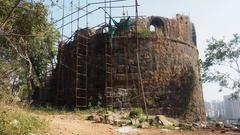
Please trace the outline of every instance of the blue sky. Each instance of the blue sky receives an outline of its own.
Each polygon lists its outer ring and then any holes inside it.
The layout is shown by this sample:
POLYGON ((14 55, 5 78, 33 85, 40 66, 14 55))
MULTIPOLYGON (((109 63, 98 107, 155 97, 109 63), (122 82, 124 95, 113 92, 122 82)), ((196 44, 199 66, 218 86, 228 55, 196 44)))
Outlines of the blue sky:
MULTIPOLYGON (((240 33, 240 0, 138 0, 140 5, 139 10, 139 14, 149 16, 153 15, 173 18, 178 13, 190 16, 190 17, 196 28, 198 45, 199 53, 201 59, 204 59, 204 51, 207 47, 206 40, 212 37, 219 39, 224 38, 227 40, 231 38, 234 33, 240 33)), ((229 93, 229 91, 218 92, 219 87, 215 84, 203 84, 204 99, 207 101, 216 100, 222 100, 222 96, 229 93)), ((89 25, 93 26, 103 21, 103 11, 99 10, 96 14, 89 15, 89 25)), ((62 11, 56 8, 53 8, 51 13, 55 20, 61 18, 62 11)), ((66 6, 65 14, 70 13, 70 4, 71 0, 65 0, 66 6)), ((134 4, 134 0, 127 0, 127 2, 123 2, 123 5, 134 4)), ((129 9, 128 12, 129 15, 134 15, 134 9, 129 9)), ((123 9, 113 11, 113 14, 122 13, 123 9)), ((81 26, 85 26, 86 24, 84 17, 81 21, 81 26)), ((93 10, 97 8, 97 6, 89 6, 89 11, 93 10)), ((70 26, 65 30, 68 36, 70 32, 70 26)), ((86 0, 80 0, 81 5, 85 5, 86 0)), ((104 0, 88 0, 89 3, 104 0)), ((73 5, 78 4, 78 0, 73 0, 73 5)), ((64 21, 67 22, 71 20, 71 18, 69 18, 64 21)), ((127 13, 127 8, 123 10, 127 13)), ((57 0, 61 3, 62 3, 62 0, 57 0)), ((114 3, 113 5, 118 5, 118 3, 114 3)), ((75 26, 77 25, 73 24, 73 30, 75 26)), ((75 18, 76 14, 72 17, 75 18)), ((50 0, 44 0, 47 2, 50 0)), ((73 10, 77 8, 74 9, 74 5, 73 10)))

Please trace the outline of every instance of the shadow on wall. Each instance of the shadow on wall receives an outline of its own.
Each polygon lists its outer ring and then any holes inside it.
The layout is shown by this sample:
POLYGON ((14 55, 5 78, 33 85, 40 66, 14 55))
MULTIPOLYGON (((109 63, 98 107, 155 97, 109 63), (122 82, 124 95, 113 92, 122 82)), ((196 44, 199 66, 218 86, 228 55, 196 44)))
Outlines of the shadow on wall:
MULTIPOLYGON (((192 94, 195 88, 193 88, 197 85, 195 83, 196 78, 193 67, 191 66, 186 67, 188 68, 183 68, 179 77, 179 79, 175 79, 174 77, 170 80, 169 85, 166 87, 168 91, 172 91, 173 92, 169 95, 169 99, 166 101, 171 109, 170 113, 169 111, 169 116, 182 117, 185 119, 190 111, 191 112, 189 113, 194 112, 193 108, 189 108, 193 101, 192 100, 192 94)), ((170 110, 166 110, 164 111, 168 111, 170 110)), ((168 108, 167 106, 166 108, 168 108)))
MULTIPOLYGON (((171 76, 170 81, 168 82, 163 83, 163 85, 158 88, 155 94, 156 95, 148 95, 151 96, 147 98, 147 102, 148 106, 151 111, 152 114, 163 114, 167 116, 185 119, 187 117, 192 113, 195 112, 196 107, 192 106, 192 104, 195 104, 192 98, 193 91, 195 90, 196 84, 195 79, 196 81, 196 75, 192 66, 188 66, 188 67, 180 69, 178 70, 181 70, 181 74, 175 76, 171 76), (158 95, 159 91, 163 91, 163 94, 159 94, 158 95)), ((172 71, 170 72, 174 72, 176 71, 172 71)))
POLYGON ((189 108, 191 103, 193 102, 192 99, 192 94, 195 88, 193 88, 197 85, 195 83, 196 77, 193 67, 189 66, 186 70, 182 70, 181 79, 179 80, 181 83, 181 87, 179 87, 177 91, 175 97, 176 95, 177 100, 175 100, 175 105, 178 105, 175 107, 179 109, 176 110, 176 114, 178 115, 181 115, 185 117, 188 117, 186 116, 189 110, 190 111, 194 111, 190 108, 189 108))

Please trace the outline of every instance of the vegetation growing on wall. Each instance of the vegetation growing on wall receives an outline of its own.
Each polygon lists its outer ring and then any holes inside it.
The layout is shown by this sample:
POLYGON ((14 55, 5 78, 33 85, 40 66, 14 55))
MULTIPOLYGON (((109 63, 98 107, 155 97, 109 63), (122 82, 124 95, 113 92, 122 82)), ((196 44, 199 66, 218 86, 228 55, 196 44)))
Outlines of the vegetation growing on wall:
POLYGON ((138 32, 139 33, 139 37, 147 38, 151 38, 155 37, 156 33, 151 31, 148 29, 139 29, 138 32))

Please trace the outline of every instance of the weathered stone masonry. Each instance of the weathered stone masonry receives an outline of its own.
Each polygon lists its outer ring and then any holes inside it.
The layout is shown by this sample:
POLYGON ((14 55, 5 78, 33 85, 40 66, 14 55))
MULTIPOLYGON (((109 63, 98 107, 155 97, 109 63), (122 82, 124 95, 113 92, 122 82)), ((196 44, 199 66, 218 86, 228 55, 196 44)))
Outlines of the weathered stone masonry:
MULTIPOLYGON (((194 26, 188 17, 180 15, 177 15, 175 19, 169 19, 161 17, 155 17, 143 18, 139 20, 139 42, 140 66, 147 104, 150 114, 163 114, 169 116, 187 120, 188 121, 201 121, 205 120, 202 92, 199 73, 198 51, 196 45, 196 35, 194 26), (156 31, 150 31, 150 26, 154 27, 156 31)), ((118 33, 113 39, 112 50, 112 73, 113 101, 112 103, 113 107, 129 107, 142 104, 141 95, 139 102, 138 75, 136 53, 137 50, 135 34, 131 30, 118 33)), ((87 69, 87 99, 88 105, 104 105, 106 101, 106 95, 105 91, 106 83, 106 66, 104 62, 106 58, 104 54, 106 53, 105 46, 107 41, 109 45, 109 35, 105 33, 96 33, 88 32, 92 33, 88 44, 87 69)), ((70 75, 74 76, 74 45, 75 41, 66 44, 61 48, 72 50, 70 51, 62 51, 63 56, 67 58, 62 61, 63 66, 58 66, 58 68, 62 68, 61 72, 58 76, 58 80, 62 80, 63 76, 67 74, 71 83, 67 82, 60 85, 66 96, 61 97, 60 99, 68 102, 64 103, 74 104, 74 78, 70 75), (69 68, 73 69, 71 72, 69 68)))

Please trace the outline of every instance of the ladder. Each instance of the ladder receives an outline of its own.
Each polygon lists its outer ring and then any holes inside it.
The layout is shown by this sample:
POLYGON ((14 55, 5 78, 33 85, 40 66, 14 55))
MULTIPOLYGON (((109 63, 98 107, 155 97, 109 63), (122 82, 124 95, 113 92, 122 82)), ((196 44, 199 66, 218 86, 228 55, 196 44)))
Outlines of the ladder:
POLYGON ((106 108, 114 107, 113 106, 113 94, 112 90, 113 92, 112 83, 112 48, 110 44, 109 37, 109 36, 107 33, 104 38, 105 38, 105 76, 106 74, 105 79, 105 104, 106 108))
POLYGON ((62 60, 62 52, 64 52, 63 45, 64 47, 64 43, 62 42, 59 43, 58 52, 58 62, 57 77, 57 93, 56 93, 57 95, 56 102, 58 105, 62 104, 63 99, 64 95, 63 97, 64 93, 64 90, 62 82, 63 78, 62 80, 63 73, 62 60))
POLYGON ((76 100, 75 98, 76 103, 76 107, 79 108, 86 108, 87 106, 87 65, 88 47, 88 40, 89 40, 88 36, 82 35, 80 34, 82 33, 77 33, 77 37, 76 52, 76 88, 76 100))

